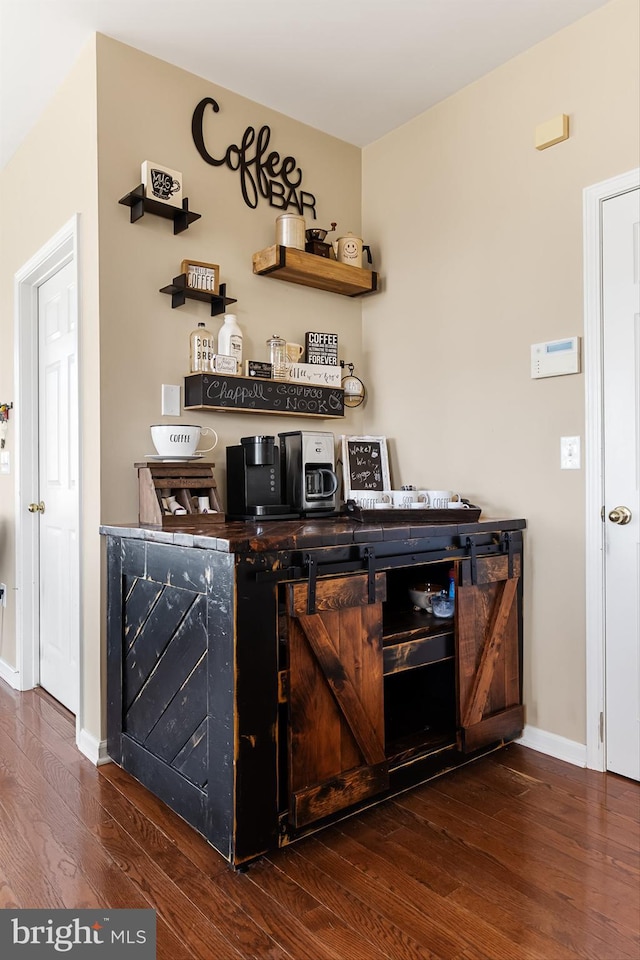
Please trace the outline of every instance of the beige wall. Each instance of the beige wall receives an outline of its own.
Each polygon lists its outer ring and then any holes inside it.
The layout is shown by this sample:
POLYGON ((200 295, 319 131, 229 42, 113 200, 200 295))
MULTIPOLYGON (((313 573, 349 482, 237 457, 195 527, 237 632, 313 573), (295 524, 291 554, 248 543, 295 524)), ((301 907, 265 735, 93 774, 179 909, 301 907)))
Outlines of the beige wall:
POLYGON ((365 238, 380 247, 385 292, 363 303, 367 377, 371 388, 365 423, 368 429, 390 437, 394 483, 462 490, 490 516, 522 516, 528 520, 525 584, 525 689, 528 724, 584 744, 585 737, 584 471, 559 470, 559 437, 584 434, 584 376, 530 380, 530 344, 583 333, 582 188, 639 165, 639 80, 638 7, 635 0, 616 0, 547 40, 363 150, 363 226, 365 238), (542 152, 533 149, 534 128, 559 113, 570 114, 571 139, 542 152))
MULTIPOLYGON (((0 369, 1 401, 15 400, 13 275, 43 247, 77 212, 79 216, 79 263, 82 300, 79 327, 79 344, 81 356, 80 408, 83 458, 82 476, 82 630, 87 681, 85 696, 88 724, 95 733, 99 733, 99 704, 96 697, 96 679, 99 675, 100 599, 99 567, 100 547, 96 534, 99 518, 99 407, 95 384, 99 379, 98 320, 97 213, 95 43, 90 42, 39 121, 0 176, 1 201, 0 254, 0 369)), ((16 463, 15 426, 20 413, 17 407, 10 423, 7 445, 11 456, 11 475, 0 477, 0 580, 8 585, 8 603, 1 620, 0 658, 11 666, 15 665, 15 625, 16 603, 14 494, 16 463)))
MULTIPOLYGON (((103 521, 135 520, 137 516, 136 473, 132 465, 152 449, 148 425, 160 422, 160 384, 181 384, 189 365, 189 333, 202 320, 216 334, 223 318, 211 318, 206 305, 192 300, 172 311, 170 298, 158 291, 180 272, 181 259, 192 258, 219 264, 229 295, 238 299, 232 308, 244 333, 244 358, 267 360, 266 340, 275 332, 289 340, 300 341, 308 329, 338 332, 341 357, 359 363, 361 354, 361 305, 357 300, 253 275, 251 254, 275 242, 275 220, 280 212, 262 199, 255 210, 243 203, 238 172, 209 166, 196 151, 191 134, 191 116, 199 100, 208 96, 218 100, 220 113, 208 113, 207 145, 216 158, 223 155, 228 145, 239 142, 246 127, 271 126, 271 148, 294 156, 303 171, 303 187, 317 197, 317 227, 336 221, 342 231, 360 231, 361 151, 356 148, 102 35, 98 39, 98 82, 101 299, 103 521), (150 215, 130 226, 128 210, 116 202, 139 182, 141 160, 161 161, 182 173, 190 207, 203 216, 185 232, 175 237, 169 221, 150 215)), ((214 455, 218 484, 225 491, 225 446, 239 442, 241 436, 299 429, 358 432, 359 411, 350 411, 345 421, 189 411, 180 420, 213 426, 221 439, 214 455)))

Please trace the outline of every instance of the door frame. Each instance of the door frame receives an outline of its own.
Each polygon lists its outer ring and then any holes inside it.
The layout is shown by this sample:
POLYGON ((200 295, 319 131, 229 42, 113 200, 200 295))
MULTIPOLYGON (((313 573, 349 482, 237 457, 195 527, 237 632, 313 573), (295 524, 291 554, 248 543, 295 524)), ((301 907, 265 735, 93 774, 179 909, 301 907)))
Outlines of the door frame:
POLYGON ((604 201, 640 187, 640 167, 583 189, 584 293, 585 445, 586 543, 586 731, 587 767, 602 771, 606 770, 605 693, 605 528, 602 516, 604 501, 603 345, 602 274, 602 205, 604 201))
MULTIPOLYGON (((16 273, 14 279, 15 326, 14 331, 14 358, 17 407, 15 421, 16 462, 15 479, 16 582, 16 653, 17 689, 30 690, 39 683, 39 525, 26 517, 27 505, 37 498, 39 445, 38 426, 39 417, 38 404, 39 371, 38 358, 38 287, 70 262, 74 267, 76 326, 76 375, 79 381, 80 356, 79 351, 80 301, 78 252, 79 248, 79 215, 76 214, 28 261, 16 273)), ((78 709, 76 717, 76 743, 83 728, 83 658, 81 642, 82 596, 80 555, 81 533, 81 494, 80 409, 78 409, 78 462, 77 466, 78 486, 77 510, 78 548, 74 559, 79 587, 78 612, 74 641, 78 666, 78 709)))

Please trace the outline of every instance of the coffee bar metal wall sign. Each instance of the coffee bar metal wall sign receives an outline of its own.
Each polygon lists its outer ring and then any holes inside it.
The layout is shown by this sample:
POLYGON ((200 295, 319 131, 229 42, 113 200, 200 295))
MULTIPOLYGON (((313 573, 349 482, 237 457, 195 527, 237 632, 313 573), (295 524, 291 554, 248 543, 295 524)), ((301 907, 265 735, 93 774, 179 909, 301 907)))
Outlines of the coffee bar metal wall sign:
POLYGON ((303 173, 293 156, 282 156, 276 150, 270 150, 271 128, 264 124, 258 131, 252 126, 246 127, 239 144, 233 143, 228 146, 223 156, 217 158, 210 153, 205 144, 204 131, 205 111, 209 105, 215 114, 221 110, 214 98, 207 97, 200 101, 194 111, 192 119, 192 135, 196 148, 203 159, 214 167, 224 166, 239 172, 243 199, 249 207, 255 209, 261 198, 267 200, 270 206, 285 210, 292 208, 302 215, 306 212, 316 219, 316 197, 302 188, 303 173))

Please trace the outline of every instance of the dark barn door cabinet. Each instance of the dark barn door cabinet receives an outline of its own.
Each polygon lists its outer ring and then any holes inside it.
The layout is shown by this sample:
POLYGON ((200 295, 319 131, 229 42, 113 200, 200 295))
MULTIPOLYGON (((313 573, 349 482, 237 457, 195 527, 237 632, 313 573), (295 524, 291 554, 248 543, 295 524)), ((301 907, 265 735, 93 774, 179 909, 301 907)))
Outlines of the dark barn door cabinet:
POLYGON ((340 518, 255 524, 236 523, 168 531, 131 527, 103 527, 108 555, 108 747, 110 756, 198 830, 236 867, 364 807, 477 758, 519 735, 522 729, 522 520, 435 524, 362 523, 340 518), (412 606, 407 589, 419 582, 446 583, 452 568, 456 584, 455 617, 441 620, 412 606))

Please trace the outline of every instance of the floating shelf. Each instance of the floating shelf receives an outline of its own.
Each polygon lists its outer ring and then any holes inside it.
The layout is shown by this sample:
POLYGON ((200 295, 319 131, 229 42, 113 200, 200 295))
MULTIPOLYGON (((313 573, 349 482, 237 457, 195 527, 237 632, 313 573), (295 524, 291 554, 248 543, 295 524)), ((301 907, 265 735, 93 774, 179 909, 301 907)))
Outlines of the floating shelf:
POLYGON ((344 418, 344 390, 337 388, 239 376, 198 373, 185 377, 184 398, 184 409, 213 410, 231 412, 263 413, 287 416, 300 416, 324 419, 344 418))
POLYGON ((183 199, 181 208, 146 197, 144 185, 140 184, 132 191, 119 200, 119 203, 131 208, 130 222, 134 223, 143 217, 146 212, 174 221, 174 235, 186 230, 192 222, 201 218, 201 214, 188 210, 188 198, 183 199))
POLYGON ((187 274, 182 274, 173 278, 172 284, 160 288, 160 292, 171 296, 172 300, 171 307, 176 308, 182 306, 188 298, 209 303, 211 307, 211 317, 224 313, 227 305, 238 302, 233 298, 226 297, 226 284, 220 284, 220 294, 214 294, 203 291, 191 289, 187 285, 187 274))
POLYGON ((350 297, 354 297, 376 291, 378 276, 376 272, 342 263, 294 248, 280 245, 274 245, 258 252, 253 255, 253 272, 258 275, 265 276, 328 291, 350 297))

